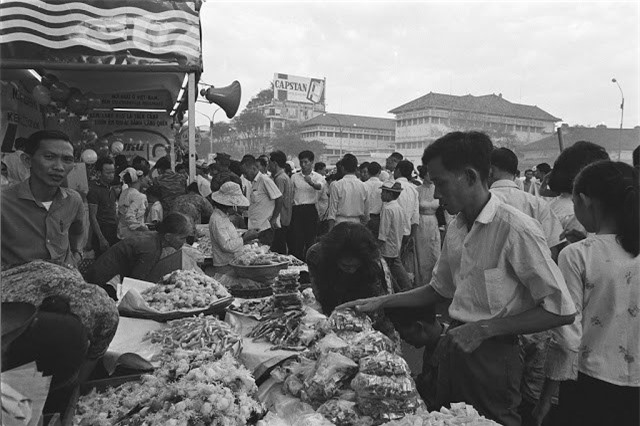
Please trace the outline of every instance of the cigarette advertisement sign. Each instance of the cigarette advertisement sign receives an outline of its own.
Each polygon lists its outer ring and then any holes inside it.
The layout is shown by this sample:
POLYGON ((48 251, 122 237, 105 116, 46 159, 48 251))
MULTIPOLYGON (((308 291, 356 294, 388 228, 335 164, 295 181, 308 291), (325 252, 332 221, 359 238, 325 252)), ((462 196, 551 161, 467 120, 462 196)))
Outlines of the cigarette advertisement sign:
POLYGON ((280 101, 287 101, 318 104, 324 104, 324 94, 326 81, 323 79, 295 76, 286 74, 275 73, 273 82, 274 90, 274 98, 280 101))

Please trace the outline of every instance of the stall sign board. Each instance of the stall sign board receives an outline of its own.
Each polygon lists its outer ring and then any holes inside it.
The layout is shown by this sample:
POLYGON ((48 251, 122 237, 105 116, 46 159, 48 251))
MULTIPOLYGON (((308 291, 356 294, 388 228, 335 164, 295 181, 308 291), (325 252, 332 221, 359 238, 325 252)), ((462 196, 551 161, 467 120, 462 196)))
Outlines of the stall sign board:
POLYGON ((105 109, 118 108, 129 108, 152 109, 164 109, 167 104, 171 104, 171 99, 166 91, 149 91, 151 92, 133 93, 119 93, 101 94, 99 95, 101 102, 100 107, 105 109))
POLYGON ((30 93, 25 90, 18 84, 4 81, 0 81, 0 130, 1 152, 13 152, 14 141, 18 137, 27 137, 36 131, 43 129, 43 117, 38 104, 30 93))

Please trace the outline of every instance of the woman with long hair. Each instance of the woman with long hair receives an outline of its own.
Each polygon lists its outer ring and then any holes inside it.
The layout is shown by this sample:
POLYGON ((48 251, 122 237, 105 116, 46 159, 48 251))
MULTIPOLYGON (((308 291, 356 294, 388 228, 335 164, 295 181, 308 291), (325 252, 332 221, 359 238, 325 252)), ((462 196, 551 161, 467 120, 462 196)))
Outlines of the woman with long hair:
POLYGON ((316 244, 307 251, 307 260, 312 286, 316 299, 320 304, 325 315, 330 315, 336 306, 349 301, 391 293, 393 287, 388 269, 381 257, 376 241, 371 233, 365 226, 355 223, 344 222, 338 224, 316 244))
POLYGON ((582 170, 575 179, 573 190, 573 201, 576 218, 590 234, 586 239, 567 246, 559 255, 558 266, 562 272, 577 309, 575 322, 561 329, 565 344, 551 345, 547 361, 548 377, 536 411, 539 423, 550 405, 551 396, 559 385, 558 424, 636 426, 640 423, 640 309, 639 204, 638 171, 623 162, 601 161, 589 165, 582 170))

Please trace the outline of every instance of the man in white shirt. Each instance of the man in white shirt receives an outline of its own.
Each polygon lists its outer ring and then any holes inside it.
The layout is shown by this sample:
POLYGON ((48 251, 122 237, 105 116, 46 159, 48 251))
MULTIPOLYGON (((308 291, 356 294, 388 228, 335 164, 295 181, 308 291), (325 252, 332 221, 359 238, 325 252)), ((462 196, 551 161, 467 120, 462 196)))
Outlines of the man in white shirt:
POLYGON ((345 176, 332 184, 330 188, 328 216, 329 232, 335 224, 348 221, 358 223, 366 224, 369 219, 369 208, 367 198, 367 190, 364 184, 357 178, 356 173, 358 164, 357 159, 353 154, 345 154, 341 162, 341 166, 345 176))
POLYGON ((396 166, 394 173, 395 182, 399 182, 403 189, 398 201, 404 212, 407 217, 405 233, 406 237, 403 242, 402 253, 401 258, 406 270, 411 273, 415 273, 418 269, 415 246, 415 237, 419 224, 420 219, 419 210, 419 196, 416 185, 411 182, 414 166, 409 160, 401 160, 396 166))
POLYGON ((290 227, 292 214, 292 203, 293 189, 291 181, 289 177, 285 172, 284 168, 286 164, 286 154, 279 150, 272 152, 269 157, 269 171, 273 180, 280 191, 283 195, 282 200, 282 207, 280 217, 281 227, 275 230, 274 239, 270 249, 271 251, 282 254, 287 254, 288 250, 287 243, 289 227, 290 227))
POLYGON ((550 256, 542 232, 532 219, 490 194, 487 183, 493 146, 487 135, 477 132, 453 132, 442 137, 426 148, 422 159, 435 186, 435 196, 449 213, 458 215, 449 225, 440 257, 435 267, 430 284, 406 292, 350 302, 338 308, 357 306, 360 311, 373 312, 383 308, 427 307, 451 298, 449 314, 453 321, 441 343, 437 390, 438 406, 461 401, 471 404, 483 415, 505 426, 521 425, 517 409, 521 400, 520 387, 523 368, 517 336, 554 328, 573 322, 576 310, 562 275, 550 256))
POLYGON ((302 261, 306 258, 306 252, 315 242, 318 233, 319 219, 317 207, 319 196, 325 184, 324 178, 313 170, 315 157, 313 152, 306 150, 299 153, 298 157, 301 169, 300 172, 294 173, 291 178, 293 193, 293 202, 291 224, 288 240, 290 253, 302 261))
POLYGON ((273 241, 275 230, 280 227, 280 214, 282 207, 283 199, 282 194, 273 180, 266 175, 259 172, 257 163, 255 158, 251 156, 245 156, 241 163, 243 174, 251 184, 249 190, 249 196, 250 204, 248 212, 248 229, 257 229, 259 232, 258 239, 261 244, 270 245, 273 241))
POLYGON ((507 148, 497 148, 491 153, 490 191, 505 203, 515 208, 536 220, 540 225, 551 253, 552 258, 557 261, 561 240, 560 236, 563 231, 562 224, 544 200, 519 189, 514 182, 514 171, 517 167, 518 162, 517 155, 507 148))
POLYGON ((397 152, 393 152, 386 160, 385 165, 385 171, 387 174, 386 180, 383 176, 382 178, 383 182, 390 181, 394 182, 395 178, 394 175, 397 164, 404 159, 403 155, 397 152))
POLYGON ((367 194, 369 207, 370 219, 367 225, 377 239, 380 223, 381 212, 383 204, 381 198, 382 186, 383 183, 380 177, 382 170, 381 165, 376 162, 371 162, 368 166, 369 179, 365 183, 367 190, 367 194))

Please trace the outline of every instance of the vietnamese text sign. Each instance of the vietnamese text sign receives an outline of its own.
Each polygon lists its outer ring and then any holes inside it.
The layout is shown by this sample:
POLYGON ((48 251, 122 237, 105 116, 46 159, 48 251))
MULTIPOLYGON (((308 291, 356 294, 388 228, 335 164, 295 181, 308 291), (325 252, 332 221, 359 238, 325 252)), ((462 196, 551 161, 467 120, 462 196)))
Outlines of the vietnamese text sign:
POLYGON ((23 89, 18 84, 14 84, 4 81, 0 81, 0 140, 2 144, 2 152, 12 152, 15 138, 20 137, 29 137, 33 132, 43 129, 43 117, 38 104, 30 93, 23 89))
POLYGON ((324 104, 325 79, 310 78, 276 73, 273 80, 274 90, 274 98, 281 101, 288 101, 310 103, 319 103, 324 104))
POLYGON ((148 91, 150 92, 128 93, 120 93, 100 94, 99 97, 101 100, 100 108, 130 108, 153 109, 165 109, 172 106, 171 100, 165 91, 148 91))

